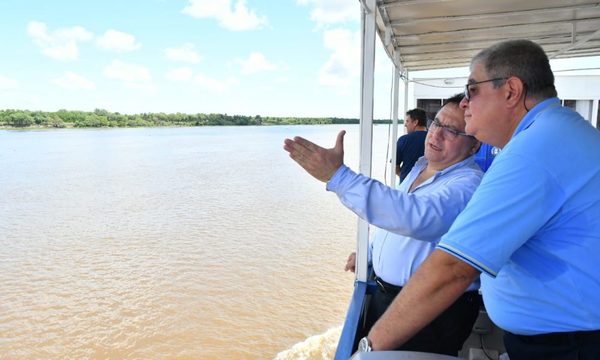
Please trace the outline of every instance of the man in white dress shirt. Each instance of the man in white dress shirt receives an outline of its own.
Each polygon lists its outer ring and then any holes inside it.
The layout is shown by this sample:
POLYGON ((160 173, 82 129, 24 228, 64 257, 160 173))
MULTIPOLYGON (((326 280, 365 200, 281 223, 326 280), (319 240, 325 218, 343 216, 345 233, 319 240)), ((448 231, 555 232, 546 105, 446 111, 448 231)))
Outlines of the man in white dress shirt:
MULTIPOLYGON (((369 304, 364 325, 356 338, 365 337, 371 327, 385 311, 417 268, 433 251, 440 239, 464 208, 481 181, 482 173, 473 156, 479 148, 480 143, 474 138, 465 134, 464 110, 459 107, 463 94, 448 99, 431 124, 425 143, 425 156, 419 159, 411 171, 397 189, 393 189, 363 175, 355 173, 343 164, 343 131, 339 134, 334 149, 324 149, 302 138, 286 139, 284 149, 290 153, 290 157, 316 178, 327 183, 327 190, 336 193, 344 205, 371 224, 379 228, 374 232, 370 255, 378 287, 369 304)), ((470 332, 480 307, 479 284, 478 280, 473 282, 452 306, 421 331, 401 346, 398 350, 430 352, 456 356, 470 332)), ((355 271, 355 253, 349 257, 346 269, 355 271)))

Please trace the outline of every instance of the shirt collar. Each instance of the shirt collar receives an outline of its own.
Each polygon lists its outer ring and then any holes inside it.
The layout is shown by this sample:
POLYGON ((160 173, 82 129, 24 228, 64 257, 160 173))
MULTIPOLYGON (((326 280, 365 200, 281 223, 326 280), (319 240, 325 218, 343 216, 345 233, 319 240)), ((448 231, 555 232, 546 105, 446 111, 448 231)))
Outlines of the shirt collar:
MULTIPOLYGON (((425 183, 432 181, 439 176, 441 176, 455 169, 472 166, 473 165, 477 166, 475 162, 475 156, 471 155, 465 159, 442 170, 438 172, 427 181, 425 183)), ((416 168, 417 174, 421 172, 427 165, 427 159, 423 156, 418 159, 414 166, 416 168)))
POLYGON ((526 129, 533 124, 538 116, 544 111, 551 107, 555 106, 560 105, 560 101, 557 97, 553 97, 542 101, 537 104, 524 116, 512 135, 513 139, 517 134, 526 129))
POLYGON ((449 172, 455 169, 469 166, 470 165, 475 163, 475 158, 473 154, 465 159, 442 170, 437 173, 440 176, 449 172))

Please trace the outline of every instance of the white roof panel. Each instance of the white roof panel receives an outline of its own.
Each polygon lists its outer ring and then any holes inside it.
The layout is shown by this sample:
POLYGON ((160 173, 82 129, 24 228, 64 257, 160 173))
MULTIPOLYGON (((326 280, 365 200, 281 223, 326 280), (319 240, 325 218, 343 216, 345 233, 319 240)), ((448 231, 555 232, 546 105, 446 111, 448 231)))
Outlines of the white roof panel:
POLYGON ((496 42, 511 39, 529 39, 541 45, 545 50, 550 58, 593 56, 600 55, 600 2, 587 0, 383 0, 377 2, 377 25, 379 34, 390 57, 400 69, 419 70, 466 66, 478 51, 496 42))

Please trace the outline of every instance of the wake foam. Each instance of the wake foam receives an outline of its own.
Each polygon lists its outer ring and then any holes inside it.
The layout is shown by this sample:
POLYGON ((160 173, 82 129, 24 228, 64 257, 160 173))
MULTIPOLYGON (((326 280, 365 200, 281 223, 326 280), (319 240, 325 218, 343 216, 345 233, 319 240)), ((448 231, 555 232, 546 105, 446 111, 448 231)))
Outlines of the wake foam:
POLYGON ((274 360, 329 360, 334 358, 335 352, 340 335, 342 327, 340 326, 327 330, 325 333, 311 336, 305 340, 296 344, 291 348, 281 352, 275 356, 274 360))

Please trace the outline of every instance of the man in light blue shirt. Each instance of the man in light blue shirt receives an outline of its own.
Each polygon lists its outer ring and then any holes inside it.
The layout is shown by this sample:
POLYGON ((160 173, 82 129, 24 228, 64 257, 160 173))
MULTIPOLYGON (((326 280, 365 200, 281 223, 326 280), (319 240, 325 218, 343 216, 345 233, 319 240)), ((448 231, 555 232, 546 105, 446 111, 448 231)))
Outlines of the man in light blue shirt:
POLYGON ((391 349, 406 341, 459 296, 480 273, 484 302, 490 318, 506 332, 504 340, 510 360, 533 359, 600 359, 600 133, 574 111, 561 106, 554 85, 554 79, 547 56, 539 45, 527 40, 513 40, 496 44, 480 52, 473 60, 462 106, 465 110, 466 132, 485 142, 502 149, 487 172, 472 199, 434 251, 412 278, 386 314, 374 326, 368 336, 374 350, 391 349))
MULTIPOLYGON (((464 133, 464 111, 458 106, 463 98, 461 94, 448 100, 436 116, 425 139, 425 156, 419 159, 409 174, 396 190, 363 175, 355 173, 343 164, 343 132, 339 135, 335 148, 326 150, 302 138, 286 139, 285 148, 293 159, 319 180, 327 181, 327 190, 335 192, 345 206, 370 223, 382 229, 375 230, 372 243, 372 262, 378 288, 370 301, 364 328, 357 338, 367 334, 374 322, 382 315, 412 274, 435 248, 441 237, 450 227, 456 217, 464 208, 479 184, 483 173, 475 162, 474 155, 479 147, 479 142, 464 133)), ((459 299, 430 325, 398 349, 431 352, 456 356, 470 332, 479 310, 478 280, 474 280, 459 299)), ((351 254, 346 268, 354 271, 356 254, 351 254)))

